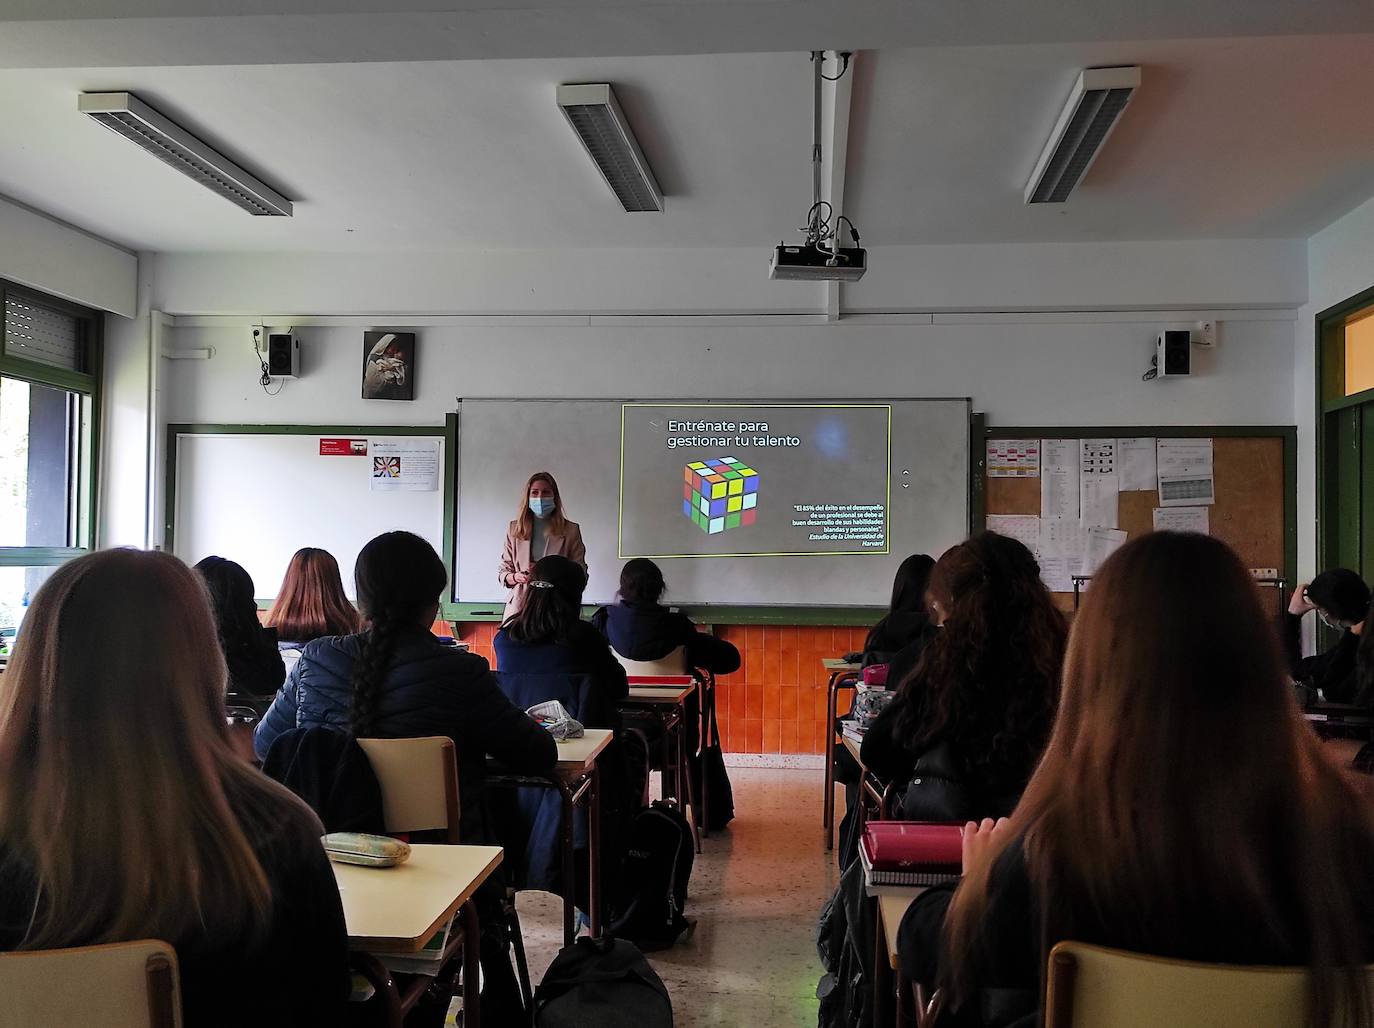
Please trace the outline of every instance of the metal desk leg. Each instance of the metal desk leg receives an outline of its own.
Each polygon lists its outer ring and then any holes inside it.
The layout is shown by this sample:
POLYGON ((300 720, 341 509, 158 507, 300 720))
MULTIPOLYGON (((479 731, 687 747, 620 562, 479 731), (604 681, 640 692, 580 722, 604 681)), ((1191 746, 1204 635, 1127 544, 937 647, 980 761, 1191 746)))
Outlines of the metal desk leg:
POLYGON ((562 808, 560 835, 562 851, 562 881, 564 892, 564 945, 570 945, 574 942, 576 930, 574 914, 575 908, 576 884, 574 846, 574 821, 575 807, 571 788, 560 780, 558 786, 562 808))
POLYGON ((874 947, 872 1024, 876 1026, 894 1024, 895 1014, 893 1000, 893 976, 880 913, 876 898, 865 898, 864 902, 872 904, 875 938, 874 947))
POLYGON ((827 684, 827 718, 825 728, 826 745, 824 775, 823 823, 825 834, 825 848, 828 852, 833 849, 834 795, 835 721, 837 714, 837 684, 841 676, 833 671, 827 684))
POLYGON ((685 706, 680 705, 677 709, 678 715, 678 726, 677 731, 678 747, 677 776, 686 797, 687 804, 691 809, 690 822, 696 854, 702 853, 701 838, 698 823, 700 819, 700 811, 697 804, 697 796, 687 755, 687 747, 685 734, 686 718, 685 706))
POLYGON ((463 992, 463 1028, 480 1028, 480 928, 474 900, 470 899, 462 905, 459 912, 462 922, 463 945, 462 970, 463 992))
POLYGON ((713 679, 698 685, 699 713, 701 722, 699 734, 699 771, 698 794, 701 804, 700 835, 709 839, 709 793, 707 784, 706 753, 710 740, 710 728, 714 718, 715 687, 713 679))
POLYGON ((600 853, 601 815, 601 793, 599 767, 593 766, 590 776, 588 848, 589 878, 588 902, 589 906, 590 933, 592 938, 600 938, 602 933, 602 907, 600 853))

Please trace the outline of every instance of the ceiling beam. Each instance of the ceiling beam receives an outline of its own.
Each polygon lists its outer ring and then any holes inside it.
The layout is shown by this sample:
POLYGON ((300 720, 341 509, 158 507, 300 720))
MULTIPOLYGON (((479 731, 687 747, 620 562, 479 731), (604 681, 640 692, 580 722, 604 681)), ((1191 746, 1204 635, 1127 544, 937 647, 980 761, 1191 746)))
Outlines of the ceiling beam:
MULTIPOLYGON (((854 52, 850 60, 848 70, 835 81, 822 81, 822 180, 821 199, 830 204, 831 225, 836 229, 836 242, 840 243, 846 236, 840 232, 839 217, 845 212, 845 187, 851 107, 852 85, 860 53, 854 52)), ((830 321, 838 321, 840 316, 840 281, 826 282, 826 313, 830 321)), ((828 51, 825 66, 826 77, 834 77, 842 65, 835 51, 828 51)))

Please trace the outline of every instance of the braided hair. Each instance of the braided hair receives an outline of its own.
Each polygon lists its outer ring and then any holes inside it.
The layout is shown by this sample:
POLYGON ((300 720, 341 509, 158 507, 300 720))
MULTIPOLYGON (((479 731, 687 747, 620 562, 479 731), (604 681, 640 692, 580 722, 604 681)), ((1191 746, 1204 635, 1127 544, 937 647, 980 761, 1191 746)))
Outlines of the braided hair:
POLYGON ((397 531, 377 536, 362 548, 354 568, 360 610, 366 622, 361 651, 353 666, 352 699, 349 717, 350 730, 355 736, 364 737, 375 729, 382 688, 401 632, 416 626, 427 609, 436 602, 449 579, 442 561, 428 542, 412 533, 397 531))

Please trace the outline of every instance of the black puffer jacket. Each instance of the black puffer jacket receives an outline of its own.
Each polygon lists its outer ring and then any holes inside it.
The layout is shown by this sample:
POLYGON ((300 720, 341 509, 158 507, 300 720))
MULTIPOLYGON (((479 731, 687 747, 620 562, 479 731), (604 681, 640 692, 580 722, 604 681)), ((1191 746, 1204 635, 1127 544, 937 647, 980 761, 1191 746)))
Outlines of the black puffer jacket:
MULTIPOLYGON (((532 774, 548 773, 557 759, 556 744, 551 736, 505 697, 484 658, 441 645, 429 632, 418 627, 400 634, 381 693, 374 736, 390 738, 450 736, 457 750, 461 810, 460 829, 462 841, 473 844, 495 841, 485 807, 486 757, 488 753, 513 771, 532 774)), ((321 725, 347 728, 352 697, 351 677, 366 635, 323 638, 309 643, 254 734, 254 746, 260 760, 279 734, 291 728, 321 725)))

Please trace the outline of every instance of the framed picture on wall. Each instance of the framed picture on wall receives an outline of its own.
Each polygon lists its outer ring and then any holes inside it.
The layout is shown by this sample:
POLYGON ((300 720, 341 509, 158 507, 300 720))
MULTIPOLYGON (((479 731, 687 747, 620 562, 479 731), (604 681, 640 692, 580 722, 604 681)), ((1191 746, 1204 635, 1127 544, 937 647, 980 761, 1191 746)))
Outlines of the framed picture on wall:
POLYGON ((362 399, 413 400, 415 384, 415 333, 364 332, 362 399))

